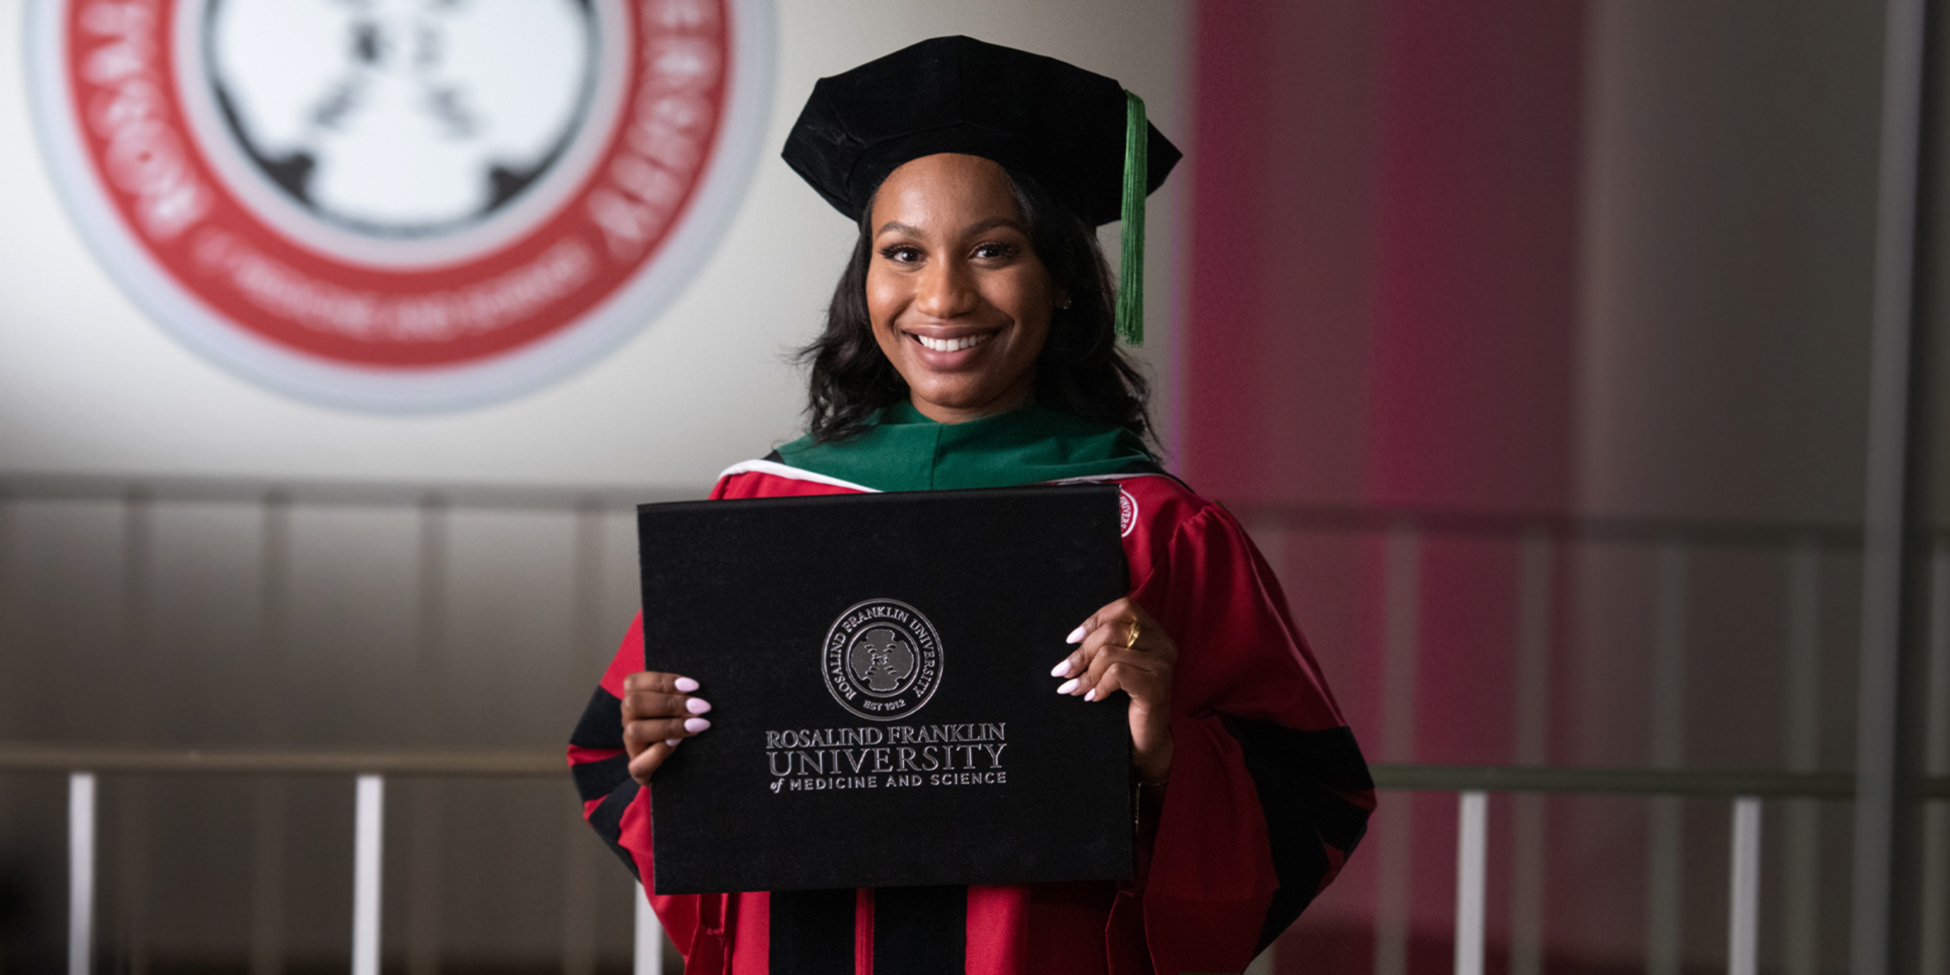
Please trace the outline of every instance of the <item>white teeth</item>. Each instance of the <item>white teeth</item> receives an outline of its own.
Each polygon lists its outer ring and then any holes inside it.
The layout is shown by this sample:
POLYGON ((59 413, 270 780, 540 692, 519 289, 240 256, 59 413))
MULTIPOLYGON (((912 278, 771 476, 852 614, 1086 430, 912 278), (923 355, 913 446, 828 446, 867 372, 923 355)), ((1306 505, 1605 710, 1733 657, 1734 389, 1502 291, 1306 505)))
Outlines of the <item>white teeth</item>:
POLYGON ((950 339, 936 339, 921 335, 915 336, 923 346, 933 351, 952 352, 970 348, 985 342, 996 333, 991 332, 950 339))

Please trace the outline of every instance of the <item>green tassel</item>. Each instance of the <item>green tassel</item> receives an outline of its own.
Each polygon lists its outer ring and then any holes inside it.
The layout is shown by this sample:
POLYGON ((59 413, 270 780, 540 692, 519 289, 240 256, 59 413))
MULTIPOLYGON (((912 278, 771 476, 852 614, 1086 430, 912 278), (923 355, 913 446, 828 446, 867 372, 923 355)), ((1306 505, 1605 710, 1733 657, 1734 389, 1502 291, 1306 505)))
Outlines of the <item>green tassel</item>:
POLYGON ((1115 317, 1115 332, 1132 346, 1141 345, 1143 340, 1143 283, 1145 216, 1148 176, 1148 128, 1144 104, 1139 96, 1127 91, 1127 119, 1122 206, 1121 266, 1115 317))

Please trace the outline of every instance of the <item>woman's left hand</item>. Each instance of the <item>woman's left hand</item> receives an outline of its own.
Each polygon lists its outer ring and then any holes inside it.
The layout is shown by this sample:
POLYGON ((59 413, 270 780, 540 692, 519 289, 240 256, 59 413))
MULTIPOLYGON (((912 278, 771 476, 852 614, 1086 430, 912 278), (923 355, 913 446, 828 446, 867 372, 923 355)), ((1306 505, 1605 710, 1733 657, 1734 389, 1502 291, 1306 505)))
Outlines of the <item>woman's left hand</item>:
POLYGON ((1163 784, 1170 774, 1173 746, 1169 723, 1172 682, 1178 648, 1168 633, 1136 602, 1125 596, 1103 607, 1070 634, 1068 641, 1080 646, 1052 670, 1052 676, 1066 679, 1056 692, 1097 702, 1122 689, 1130 698, 1129 721, 1133 744, 1133 760, 1140 782, 1150 785, 1163 784))

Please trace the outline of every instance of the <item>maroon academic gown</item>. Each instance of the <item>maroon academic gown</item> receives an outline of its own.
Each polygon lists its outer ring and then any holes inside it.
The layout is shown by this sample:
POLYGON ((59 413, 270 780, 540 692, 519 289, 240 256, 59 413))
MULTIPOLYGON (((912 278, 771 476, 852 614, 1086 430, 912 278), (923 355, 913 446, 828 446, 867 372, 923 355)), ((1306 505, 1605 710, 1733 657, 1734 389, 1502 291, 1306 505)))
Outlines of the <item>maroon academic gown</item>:
MULTIPOLYGON (((1180 649, 1172 692, 1173 765, 1165 795, 1140 813, 1138 867, 1122 882, 998 885, 939 888, 649 896, 666 930, 685 955, 687 975, 774 975, 961 971, 991 975, 1241 971, 1335 876, 1364 831, 1375 797, 1365 764, 1269 567, 1232 515, 1168 475, 1138 474, 1083 479, 1119 483, 1124 509, 1123 545, 1130 569, 1129 594, 1171 634, 1180 649)), ((652 893, 651 794, 628 777, 618 701, 627 674, 645 669, 640 617, 631 625, 571 741, 569 758, 589 822, 652 893)), ((870 489, 768 460, 742 463, 721 476, 712 498, 748 498, 865 492, 870 489)))

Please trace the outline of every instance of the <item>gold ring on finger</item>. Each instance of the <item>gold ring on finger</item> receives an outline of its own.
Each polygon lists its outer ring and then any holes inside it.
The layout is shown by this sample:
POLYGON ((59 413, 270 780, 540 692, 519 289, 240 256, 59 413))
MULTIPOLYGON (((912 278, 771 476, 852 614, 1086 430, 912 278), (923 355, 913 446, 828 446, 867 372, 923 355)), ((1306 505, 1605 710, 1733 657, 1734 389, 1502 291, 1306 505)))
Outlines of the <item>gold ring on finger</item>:
POLYGON ((1140 623, 1133 619, 1129 624, 1125 646, 1126 649, 1134 648, 1135 643, 1141 631, 1140 623))

